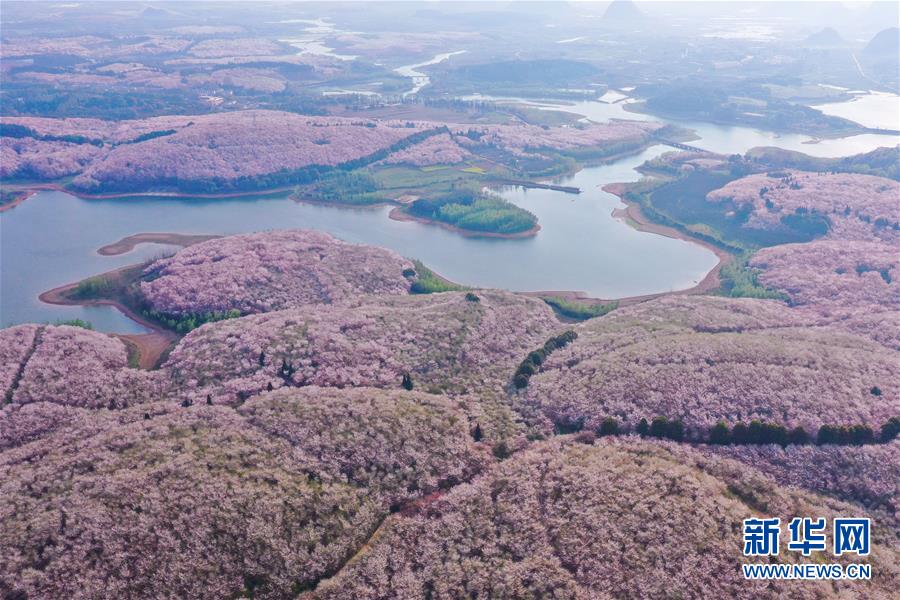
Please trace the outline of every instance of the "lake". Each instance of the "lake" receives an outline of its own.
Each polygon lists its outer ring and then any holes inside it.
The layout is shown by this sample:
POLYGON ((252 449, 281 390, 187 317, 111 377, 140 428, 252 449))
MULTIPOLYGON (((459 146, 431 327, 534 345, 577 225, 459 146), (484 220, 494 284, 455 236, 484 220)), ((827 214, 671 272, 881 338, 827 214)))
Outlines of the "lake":
MULTIPOLYGON (((617 198, 599 189, 606 183, 638 179, 635 167, 670 148, 655 146, 609 165, 586 168, 565 182, 583 189, 581 196, 546 190, 506 189, 504 197, 536 214, 543 229, 533 238, 513 240, 464 237, 432 225, 389 220, 389 207, 362 209, 296 203, 285 196, 211 200, 160 198, 85 200, 60 192, 42 192, 0 217, 0 325, 79 318, 91 321, 99 331, 130 333, 145 330, 111 307, 54 306, 41 303, 36 297, 43 291, 118 267, 142 261, 172 249, 149 243, 121 256, 106 257, 96 254, 97 248, 138 232, 167 232, 227 234, 285 228, 321 229, 345 240, 390 248, 405 256, 419 259, 441 274, 461 284, 523 291, 572 290, 603 298, 616 298, 690 288, 716 264, 715 254, 695 244, 635 230, 610 216, 613 209, 622 206, 617 198)), ((742 153, 754 146, 772 145, 820 156, 848 155, 898 143, 894 136, 862 135, 810 144, 808 136, 767 132, 743 127, 678 122, 698 133, 700 140, 690 143, 720 153, 742 153)), ((648 119, 652 117, 624 111, 624 101, 613 104, 594 101, 559 104, 510 99, 549 109, 570 111, 601 122, 611 118, 648 119)))
POLYGON ((822 104, 813 107, 829 115, 845 118, 867 127, 894 130, 900 130, 900 96, 895 94, 873 91, 866 93, 858 93, 851 99, 846 101, 822 104))
POLYGON ((418 259, 446 277, 468 285, 524 291, 551 290, 579 290, 600 298, 621 297, 688 288, 698 283, 718 261, 712 252, 696 244, 637 231, 610 216, 613 209, 622 206, 616 197, 599 189, 604 183, 635 179, 633 168, 663 151, 657 146, 616 163, 582 170, 568 181, 585 191, 579 196, 546 190, 507 189, 502 195, 536 214, 543 228, 536 237, 524 239, 467 238, 432 225, 388 219, 389 207, 361 209, 297 203, 285 197, 208 200, 161 198, 85 200, 61 192, 43 191, 10 211, 0 214, 0 274, 0 321, 4 325, 78 318, 90 320, 99 331, 140 332, 144 329, 110 307, 55 306, 42 303, 36 297, 48 289, 124 265, 145 260, 172 248, 147 243, 124 255, 107 257, 96 254, 97 248, 137 232, 166 232, 226 234, 284 228, 307 228, 327 231, 344 240, 391 248, 405 256, 418 259))

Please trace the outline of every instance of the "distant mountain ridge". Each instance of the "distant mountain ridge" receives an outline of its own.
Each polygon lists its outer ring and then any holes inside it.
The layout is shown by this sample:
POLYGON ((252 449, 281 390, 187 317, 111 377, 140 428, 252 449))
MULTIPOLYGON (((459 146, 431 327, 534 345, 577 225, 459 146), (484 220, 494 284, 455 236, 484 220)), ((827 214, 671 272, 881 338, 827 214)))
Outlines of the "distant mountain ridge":
POLYGON ((834 28, 827 27, 807 37, 804 43, 805 46, 824 47, 829 47, 842 46, 846 44, 845 40, 842 37, 834 28))
POLYGON ((637 5, 631 0, 613 0, 606 9, 602 18, 603 21, 626 22, 641 22, 647 20, 647 15, 637 7, 637 5))
POLYGON ((863 50, 863 53, 869 55, 892 55, 896 57, 900 50, 900 28, 892 27, 883 30, 876 34, 863 50))

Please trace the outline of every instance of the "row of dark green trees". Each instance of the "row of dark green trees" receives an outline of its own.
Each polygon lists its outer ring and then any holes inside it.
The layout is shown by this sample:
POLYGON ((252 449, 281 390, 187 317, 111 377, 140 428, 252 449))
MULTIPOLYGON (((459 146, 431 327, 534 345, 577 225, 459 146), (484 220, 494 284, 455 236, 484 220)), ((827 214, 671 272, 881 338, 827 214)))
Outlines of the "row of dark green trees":
MULTIPOLYGON (((0 123, 0 137, 8 137, 17 139, 32 138, 41 141, 55 141, 76 144, 90 144, 102 148, 105 144, 104 140, 90 138, 80 135, 64 135, 40 134, 28 127, 11 123, 0 123)), ((138 143, 165 136, 172 135, 178 131, 172 129, 147 132, 130 140, 111 144, 112 146, 138 143)))
MULTIPOLYGON (((658 416, 649 421, 645 418, 641 419, 633 430, 620 424, 615 418, 607 417, 592 434, 602 436, 635 433, 643 437, 674 440, 679 442, 706 443, 716 445, 763 445, 776 444, 784 447, 790 445, 861 445, 890 442, 900 436, 900 417, 892 417, 877 431, 866 425, 822 425, 815 435, 800 427, 789 429, 782 425, 755 420, 747 424, 740 422, 731 427, 722 420, 707 430, 686 428, 681 420, 658 416)), ((583 418, 575 421, 561 421, 556 424, 556 434, 583 432, 583 418)))
POLYGON ((518 389, 522 389, 527 387, 530 377, 539 371, 540 366, 545 360, 548 355, 557 349, 563 348, 577 338, 577 333, 571 329, 549 339, 541 348, 531 352, 519 366, 514 374, 513 381, 514 386, 518 389))

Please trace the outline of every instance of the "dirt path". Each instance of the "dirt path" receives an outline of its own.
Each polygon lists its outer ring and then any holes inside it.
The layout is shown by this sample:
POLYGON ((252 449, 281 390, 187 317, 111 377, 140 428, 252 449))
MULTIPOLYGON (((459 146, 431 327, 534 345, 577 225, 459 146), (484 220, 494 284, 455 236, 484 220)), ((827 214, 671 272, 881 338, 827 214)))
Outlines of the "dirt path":
POLYGON ((144 334, 114 334, 114 336, 122 340, 133 349, 137 356, 138 367, 142 369, 151 370, 158 367, 163 357, 175 344, 180 338, 173 333, 160 329, 156 329, 150 333, 144 334))
POLYGON ((26 370, 28 364, 42 340, 43 333, 46 327, 41 325, 36 331, 30 346, 23 357, 15 372, 8 388, 5 392, 2 403, 8 404, 12 403, 15 393, 18 388, 26 370))
MULTIPOLYGON (((450 490, 440 490, 422 497, 408 501, 396 512, 387 514, 379 523, 369 536, 353 553, 331 572, 325 575, 316 582, 315 587, 317 588, 327 581, 336 577, 344 570, 360 560, 371 550, 390 526, 404 518, 415 516, 446 494, 450 490)), ((309 592, 299 595, 300 599, 309 598, 313 595, 309 592)))
POLYGON ((137 233, 123 238, 113 243, 103 246, 97 250, 98 254, 106 256, 120 255, 131 251, 138 245, 144 243, 154 243, 175 245, 185 247, 201 242, 222 237, 218 235, 188 234, 169 233, 137 233))

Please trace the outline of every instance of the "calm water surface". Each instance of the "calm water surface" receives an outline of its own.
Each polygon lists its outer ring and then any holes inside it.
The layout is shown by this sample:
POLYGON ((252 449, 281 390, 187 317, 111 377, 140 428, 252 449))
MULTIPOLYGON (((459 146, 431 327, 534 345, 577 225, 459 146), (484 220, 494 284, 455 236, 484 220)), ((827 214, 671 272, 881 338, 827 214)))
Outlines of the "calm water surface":
POLYGON ((900 95, 875 91, 859 94, 850 100, 813 106, 826 114, 845 118, 858 123, 867 127, 896 130, 900 130, 900 95))
MULTIPOLYGON (((519 240, 466 238, 434 226, 389 220, 389 208, 355 209, 295 203, 286 197, 204 200, 160 198, 84 200, 59 192, 42 192, 11 211, 0 214, 0 325, 79 318, 91 321, 98 330, 114 332, 140 332, 144 329, 111 307, 64 307, 42 304, 37 298, 41 292, 88 276, 145 260, 173 248, 148 243, 117 257, 99 256, 96 248, 139 232, 169 232, 226 234, 284 228, 308 228, 326 231, 344 240, 392 248, 406 257, 417 258, 448 278, 465 284, 522 291, 551 290, 579 290, 596 297, 613 298, 691 288, 717 263, 713 253, 697 245, 635 230, 611 217, 612 209, 622 206, 615 197, 599 189, 605 183, 636 180, 635 166, 669 149, 659 145, 609 165, 584 169, 568 181, 584 191, 578 196, 545 190, 503 190, 504 197, 536 214, 543 228, 536 237, 519 240)), ((842 156, 898 144, 895 136, 867 135, 810 143, 810 137, 703 123, 677 122, 696 131, 701 139, 692 144, 720 153, 742 153, 755 146, 777 146, 819 156, 842 156)), ((511 98, 540 108, 569 111, 597 121, 618 118, 652 120, 651 116, 625 111, 624 104, 587 101, 564 105, 511 98)))
POLYGON ((543 229, 535 238, 516 240, 467 238, 434 226, 388 219, 389 208, 352 209, 297 203, 285 197, 262 199, 187 200, 160 198, 85 200, 60 192, 42 192, 0 217, 0 321, 3 325, 77 318, 90 320, 99 331, 134 332, 143 330, 111 307, 63 307, 44 304, 36 298, 41 292, 72 281, 158 255, 169 248, 147 243, 124 255, 106 257, 96 254, 96 248, 138 232, 168 232, 228 234, 282 228, 307 228, 324 230, 344 240, 392 248, 404 256, 420 259, 440 273, 463 284, 523 291, 542 290, 580 290, 599 297, 620 297, 686 288, 698 283, 717 262, 713 253, 695 244, 637 231, 610 216, 612 209, 621 205, 617 198, 598 189, 607 182, 634 179, 633 168, 662 151, 659 146, 611 165, 585 169, 570 180, 585 191, 578 196, 543 190, 504 190, 505 197, 537 214, 543 229))

